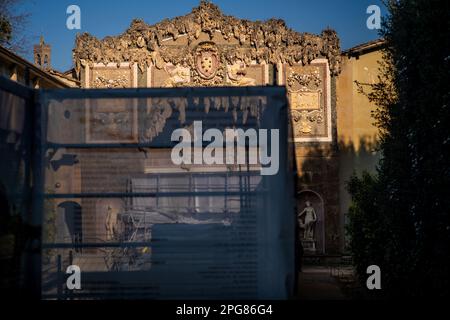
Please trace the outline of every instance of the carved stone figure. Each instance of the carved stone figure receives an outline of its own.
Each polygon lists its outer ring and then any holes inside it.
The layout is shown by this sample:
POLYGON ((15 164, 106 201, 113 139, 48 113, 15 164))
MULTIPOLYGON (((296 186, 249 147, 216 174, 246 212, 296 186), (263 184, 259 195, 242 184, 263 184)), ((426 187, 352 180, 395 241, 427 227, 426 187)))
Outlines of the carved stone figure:
POLYGON ((100 136, 104 137, 105 140, 116 139, 124 139, 129 138, 130 119, 131 115, 127 112, 94 112, 92 119, 92 127, 93 132, 100 136))
POLYGON ((123 76, 118 76, 117 78, 113 79, 108 79, 103 76, 98 75, 100 76, 95 77, 94 82, 93 80, 92 87, 95 88, 126 88, 129 83, 129 79, 127 77, 123 76))
POLYGON ((310 202, 311 201, 306 201, 306 206, 302 212, 298 215, 298 222, 299 220, 300 227, 304 229, 304 237, 303 235, 304 240, 314 240, 314 234, 315 224, 317 220, 317 216, 315 211, 310 202), (303 224, 302 219, 301 219, 303 215, 305 215, 304 222, 303 224))
POLYGON ((322 101, 322 82, 319 71, 314 68, 309 68, 311 69, 302 73, 291 71, 287 79, 287 85, 291 106, 291 116, 294 123, 294 136, 308 135, 312 134, 316 125, 322 123, 324 119, 324 109, 322 101))
POLYGON ((189 68, 181 67, 182 66, 165 65, 164 70, 168 73, 170 77, 166 80, 165 81, 164 80, 163 87, 174 87, 181 86, 190 82, 190 72, 189 68))
POLYGON ((243 62, 239 62, 232 65, 228 65, 227 67, 227 71, 228 79, 229 83, 234 86, 253 86, 256 84, 256 80, 249 77, 246 77, 246 68, 244 63, 243 62))

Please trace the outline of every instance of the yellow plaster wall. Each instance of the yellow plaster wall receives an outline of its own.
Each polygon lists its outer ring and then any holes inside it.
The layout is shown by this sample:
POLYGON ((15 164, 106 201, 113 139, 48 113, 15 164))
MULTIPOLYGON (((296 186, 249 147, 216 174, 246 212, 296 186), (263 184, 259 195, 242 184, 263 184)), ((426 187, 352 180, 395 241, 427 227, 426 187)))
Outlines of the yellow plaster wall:
POLYGON ((359 150, 362 140, 369 144, 375 143, 378 130, 373 124, 374 120, 371 116, 371 111, 375 109, 375 106, 369 102, 366 96, 358 92, 355 81, 368 84, 372 84, 377 81, 378 71, 378 63, 382 58, 382 52, 380 50, 361 55, 358 59, 354 57, 350 58, 346 57, 343 58, 343 66, 342 71, 337 80, 337 133, 339 141, 346 144, 353 143, 355 150, 359 150))
MULTIPOLYGON (((360 175, 362 171, 367 171, 372 173, 376 173, 376 167, 380 158, 380 154, 376 151, 376 147, 378 130, 374 124, 374 120, 370 113, 375 109, 375 105, 369 102, 368 98, 359 92, 355 81, 368 84, 372 84, 377 82, 378 70, 379 67, 378 62, 383 58, 380 49, 360 56, 359 59, 355 58, 343 57, 342 73, 338 77, 336 85, 337 95, 337 134, 339 146, 338 158, 339 166, 339 205, 341 234, 345 234, 344 228, 347 221, 347 215, 349 207, 351 204, 351 198, 346 188, 347 183, 354 173, 360 175)), ((345 250, 345 241, 341 250, 345 250)), ((366 86, 367 90, 370 88, 366 86)))

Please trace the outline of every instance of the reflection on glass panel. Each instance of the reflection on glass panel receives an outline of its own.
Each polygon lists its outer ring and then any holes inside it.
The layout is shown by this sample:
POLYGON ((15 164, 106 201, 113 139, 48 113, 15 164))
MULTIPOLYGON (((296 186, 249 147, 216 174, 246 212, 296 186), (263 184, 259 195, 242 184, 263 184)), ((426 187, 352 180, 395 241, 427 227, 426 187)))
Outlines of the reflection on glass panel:
MULTIPOLYGON (((284 169, 274 176, 262 176, 259 164, 177 164, 170 158, 175 142, 171 140, 172 131, 183 128, 191 132, 193 123, 201 119, 204 131, 213 128, 222 132, 229 127, 279 129, 287 119, 285 92, 277 88, 260 88, 250 100, 251 88, 231 94, 230 89, 215 91, 218 95, 190 89, 173 91, 114 91, 115 98, 111 98, 110 91, 94 91, 85 96, 78 93, 46 93, 42 104, 47 116, 43 166, 44 206, 42 277, 43 298, 194 298, 235 297, 248 298, 269 297, 275 289, 284 291, 287 261, 293 257, 282 256, 280 234, 290 236, 280 231, 282 227, 293 229, 287 198, 290 194, 284 169), (83 272, 83 289, 77 292, 67 291, 65 269, 72 264, 79 266, 83 272), (268 259, 281 272, 276 272, 277 281, 269 282, 265 277, 268 259), (214 107, 205 111, 206 101, 215 101, 214 107), (170 96, 157 96, 163 93, 170 96)), ((280 148, 285 153, 287 139, 284 135, 280 148)))

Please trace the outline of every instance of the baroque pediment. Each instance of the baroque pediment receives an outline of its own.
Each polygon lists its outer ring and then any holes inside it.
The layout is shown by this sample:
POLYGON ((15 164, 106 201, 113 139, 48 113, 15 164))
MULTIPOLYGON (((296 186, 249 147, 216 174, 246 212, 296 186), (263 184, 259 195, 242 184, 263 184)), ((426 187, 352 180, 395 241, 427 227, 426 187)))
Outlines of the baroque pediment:
POLYGON ((91 67, 96 63, 116 63, 129 62, 131 66, 135 62, 141 71, 152 65, 162 70, 168 63, 183 67, 199 67, 205 75, 216 72, 226 72, 222 70, 214 70, 217 58, 221 63, 232 65, 242 62, 248 65, 253 61, 257 63, 275 64, 280 63, 292 65, 297 64, 307 65, 316 58, 323 57, 328 59, 331 75, 337 75, 340 71, 340 49, 339 38, 334 30, 328 29, 322 31, 320 35, 296 32, 288 28, 283 20, 273 19, 264 22, 239 19, 235 17, 224 15, 217 6, 207 1, 201 1, 199 6, 194 8, 192 12, 184 16, 164 20, 154 25, 149 25, 141 20, 133 20, 130 27, 121 35, 114 37, 107 37, 101 40, 87 33, 79 34, 76 39, 76 45, 73 51, 75 67, 78 75, 82 67, 87 65, 91 67), (219 41, 228 45, 223 45, 216 53, 204 54, 199 65, 196 49, 200 43, 209 42, 215 43, 219 41), (187 45, 176 46, 172 44, 182 41, 187 45))

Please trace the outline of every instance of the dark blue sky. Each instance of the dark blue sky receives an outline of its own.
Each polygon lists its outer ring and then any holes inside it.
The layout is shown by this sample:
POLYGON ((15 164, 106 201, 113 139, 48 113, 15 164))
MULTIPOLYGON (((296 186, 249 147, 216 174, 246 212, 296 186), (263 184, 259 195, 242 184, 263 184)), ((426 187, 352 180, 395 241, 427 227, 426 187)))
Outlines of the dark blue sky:
MULTIPOLYGON (((31 14, 28 28, 29 38, 33 43, 38 43, 40 34, 44 35, 46 42, 52 45, 52 67, 58 70, 65 71, 72 66, 72 50, 77 32, 88 32, 100 38, 110 35, 122 34, 127 28, 133 18, 140 18, 150 24, 156 23, 164 19, 187 14, 191 9, 199 4, 199 0, 50 0, 27 0, 22 6, 22 10, 31 14), (81 9, 82 30, 67 30, 66 25, 67 16, 66 9, 70 4, 77 4, 81 9)), ((328 26, 336 30, 340 36, 342 49, 346 49, 361 43, 378 38, 377 30, 369 30, 366 26, 366 21, 369 15, 365 13, 367 8, 371 4, 379 5, 385 13, 380 0, 216 0, 212 2, 219 6, 225 14, 252 20, 265 20, 273 17, 284 19, 289 27, 296 31, 318 33, 328 26)), ((32 43, 30 43, 30 54, 25 58, 32 59, 32 43)))

